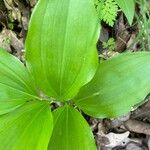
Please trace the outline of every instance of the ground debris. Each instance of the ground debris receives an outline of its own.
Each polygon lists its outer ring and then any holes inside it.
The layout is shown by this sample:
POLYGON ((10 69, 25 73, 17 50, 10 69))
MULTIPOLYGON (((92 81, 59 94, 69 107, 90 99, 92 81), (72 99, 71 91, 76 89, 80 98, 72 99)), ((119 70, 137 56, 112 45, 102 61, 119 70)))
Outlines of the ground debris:
POLYGON ((127 121, 124 123, 124 125, 126 129, 132 132, 145 134, 146 135, 150 135, 150 124, 142 122, 143 121, 133 120, 135 119, 131 119, 127 121))

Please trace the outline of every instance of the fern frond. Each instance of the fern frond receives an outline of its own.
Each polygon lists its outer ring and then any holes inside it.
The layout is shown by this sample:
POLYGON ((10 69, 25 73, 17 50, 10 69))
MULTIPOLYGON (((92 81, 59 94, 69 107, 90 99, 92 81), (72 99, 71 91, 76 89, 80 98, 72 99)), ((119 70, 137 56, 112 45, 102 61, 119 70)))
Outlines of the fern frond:
POLYGON ((114 24, 114 22, 116 18, 118 10, 118 6, 115 0, 95 0, 95 3, 98 14, 101 20, 102 20, 108 24, 108 25, 113 26, 114 24))
POLYGON ((104 5, 105 0, 94 0, 94 2, 98 16, 99 16, 100 20, 102 20, 101 13, 102 9, 104 5))

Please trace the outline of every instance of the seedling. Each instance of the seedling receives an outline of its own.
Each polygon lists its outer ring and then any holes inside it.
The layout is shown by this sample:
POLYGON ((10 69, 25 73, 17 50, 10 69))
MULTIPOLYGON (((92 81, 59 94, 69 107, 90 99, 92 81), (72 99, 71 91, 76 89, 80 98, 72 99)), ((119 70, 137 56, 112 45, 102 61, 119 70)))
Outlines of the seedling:
POLYGON ((115 48, 115 42, 114 38, 109 38, 107 42, 103 42, 103 44, 102 44, 104 49, 108 50, 109 51, 113 51, 115 48))
POLYGON ((97 118, 114 117, 122 115, 130 111, 132 106, 142 101, 150 90, 150 53, 143 52, 139 53, 129 53, 120 55, 102 63, 98 63, 98 56, 96 48, 96 44, 99 34, 99 22, 92 0, 52 0, 39 0, 37 5, 34 10, 31 19, 25 47, 26 51, 26 67, 15 57, 9 54, 4 50, 0 49, 0 150, 96 150, 96 146, 92 132, 88 124, 80 113, 82 111, 86 114, 97 118), (55 102, 60 102, 64 105, 51 112, 51 104, 55 102))

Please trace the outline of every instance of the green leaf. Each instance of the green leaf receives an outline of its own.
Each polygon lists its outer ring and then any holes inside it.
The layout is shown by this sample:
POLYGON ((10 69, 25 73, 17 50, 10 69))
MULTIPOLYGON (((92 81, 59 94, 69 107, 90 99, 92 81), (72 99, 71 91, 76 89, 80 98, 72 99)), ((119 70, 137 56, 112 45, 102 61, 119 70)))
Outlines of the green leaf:
POLYGON ((93 136, 91 130, 89 126, 85 120, 78 111, 71 107, 66 105, 66 106, 60 108, 54 111, 54 127, 52 135, 50 141, 49 145, 48 150, 96 150, 96 148, 93 136))
POLYGON ((36 93, 34 85, 32 80, 27 70, 21 62, 15 57, 7 53, 5 50, 1 49, 0 50, 0 114, 3 114, 8 112, 14 109, 28 100, 32 99, 32 98, 36 97, 36 93))
POLYGON ((146 52, 139 52, 135 53, 129 53, 118 56, 111 59, 100 64, 97 72, 95 76, 92 81, 82 88, 81 89, 78 95, 75 99, 74 101, 78 107, 84 111, 86 113, 91 116, 102 118, 109 117, 114 117, 122 115, 130 111, 132 106, 142 101, 145 97, 150 91, 150 53, 146 52))
POLYGON ((103 2, 103 1, 99 3, 98 8, 100 12, 98 13, 101 15, 99 15, 101 19, 107 23, 108 25, 113 26, 117 16, 118 10, 118 6, 116 2, 117 1, 111 0, 105 0, 105 2, 103 2), (101 5, 103 6, 100 6, 101 5))
POLYGON ((135 8, 135 0, 116 0, 116 1, 118 5, 122 10, 127 18, 130 25, 132 25, 133 20, 134 16, 135 8))
POLYGON ((0 116, 0 149, 3 150, 47 150, 47 148, 51 134, 53 125, 52 116, 51 112, 50 111, 49 106, 47 103, 35 101, 31 101, 33 102, 27 102, 26 104, 7 114, 0 116))
POLYGON ((91 80, 94 75, 97 68, 98 61, 98 57, 96 49, 96 43, 98 39, 99 34, 98 19, 94 5, 92 0, 52 0, 54 1, 46 0, 39 0, 31 18, 30 26, 26 42, 26 54, 27 66, 34 76, 35 80, 44 93, 52 97, 56 98, 60 100, 67 100, 75 96, 79 90, 81 86, 82 86, 91 80))

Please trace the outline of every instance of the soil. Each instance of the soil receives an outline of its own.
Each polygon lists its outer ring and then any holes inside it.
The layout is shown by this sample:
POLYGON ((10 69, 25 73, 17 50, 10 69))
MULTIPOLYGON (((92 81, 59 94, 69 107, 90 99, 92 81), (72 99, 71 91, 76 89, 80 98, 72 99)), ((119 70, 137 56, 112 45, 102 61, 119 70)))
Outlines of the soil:
MULTIPOLYGON (((85 115, 85 117, 89 123, 93 131, 97 143, 98 149, 105 150, 150 150, 150 105, 149 96, 147 96, 145 100, 146 102, 138 107, 134 110, 123 116, 118 118, 106 119, 95 119, 85 115)), ((24 44, 28 28, 29 21, 32 10, 36 3, 36 0, 0 0, 0 47, 4 48, 10 53, 14 55, 24 62, 24 44)), ((100 37, 97 46, 99 54, 103 59, 107 59, 119 53, 126 51, 139 51, 143 50, 142 43, 141 45, 141 40, 137 39, 136 38, 140 31, 140 26, 136 17, 132 26, 129 26, 125 17, 121 11, 120 11, 113 27, 110 27, 104 23, 102 23, 102 28, 100 37), (112 36, 115 40, 115 46, 113 50, 103 49, 102 43, 107 41, 112 36)), ((150 50, 150 46, 146 39, 142 40, 143 44, 147 50, 150 50)), ((140 15, 140 9, 137 4, 136 11, 137 15, 140 15)), ((146 34, 150 36, 150 27, 146 34)))

